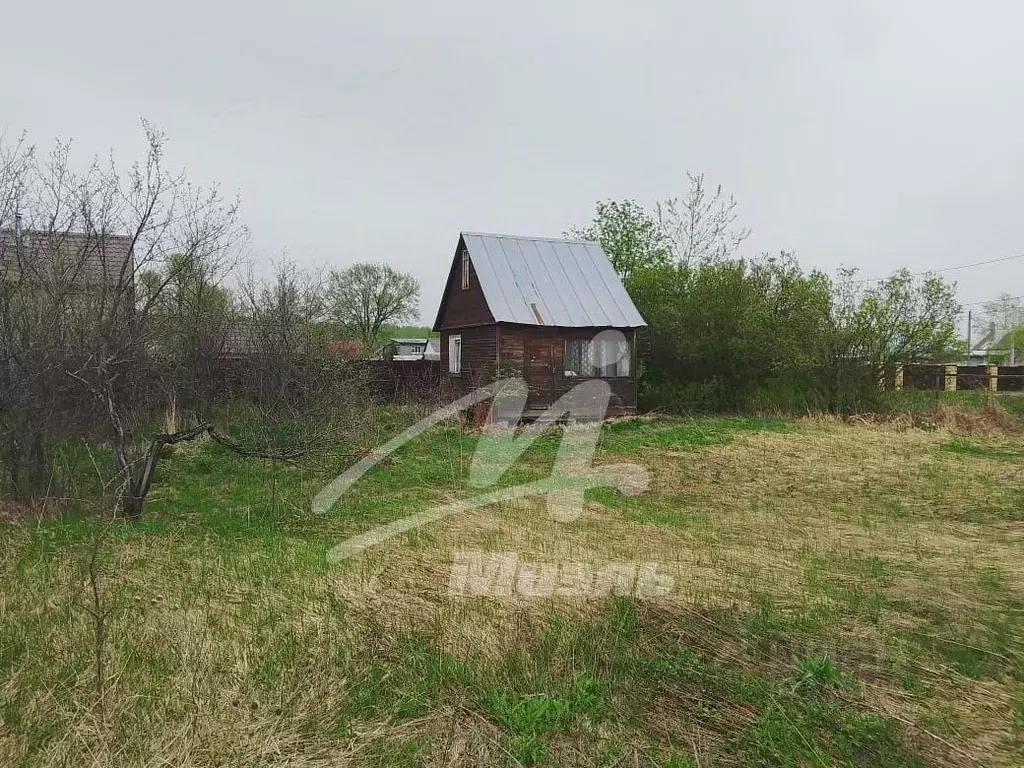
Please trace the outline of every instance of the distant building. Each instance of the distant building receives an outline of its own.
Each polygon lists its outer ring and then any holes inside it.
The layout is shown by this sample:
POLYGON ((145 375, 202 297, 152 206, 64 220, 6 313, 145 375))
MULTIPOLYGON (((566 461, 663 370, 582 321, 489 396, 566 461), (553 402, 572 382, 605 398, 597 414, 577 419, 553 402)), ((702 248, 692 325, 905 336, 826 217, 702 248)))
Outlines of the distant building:
POLYGON ((1024 326, 1019 326, 1007 332, 997 339, 995 328, 993 324, 977 343, 973 344, 967 358, 962 364, 975 365, 988 364, 1015 365, 1024 360, 1024 326))
POLYGON ((135 264, 132 251, 132 239, 126 235, 6 229, 0 229, 0 283, 38 286, 42 290, 78 293, 100 293, 104 291, 128 289, 134 296, 135 276, 135 264))
POLYGON ((390 340, 373 355, 371 359, 377 359, 401 361, 432 360, 440 360, 440 352, 438 339, 418 338, 398 338, 390 340))
POLYGON ((335 355, 345 359, 353 359, 361 357, 362 348, 360 343, 354 339, 342 339, 329 342, 328 347, 335 355))
POLYGON ((440 350, 440 338, 430 338, 428 340, 427 347, 424 353, 424 359, 436 361, 440 361, 441 357, 440 350))

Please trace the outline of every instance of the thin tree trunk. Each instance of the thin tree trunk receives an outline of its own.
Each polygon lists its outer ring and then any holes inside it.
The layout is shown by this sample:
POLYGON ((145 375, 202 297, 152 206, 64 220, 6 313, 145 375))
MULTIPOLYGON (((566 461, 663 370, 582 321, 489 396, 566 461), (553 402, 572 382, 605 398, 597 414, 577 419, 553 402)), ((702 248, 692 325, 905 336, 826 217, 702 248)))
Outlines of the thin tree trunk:
MULTIPOLYGON (((144 505, 151 487, 157 464, 164 446, 193 440, 211 432, 213 428, 210 423, 203 423, 193 428, 176 432, 172 434, 162 434, 155 437, 148 450, 139 475, 135 478, 129 471, 126 485, 121 496, 121 508, 123 516, 129 519, 137 519, 141 517, 144 505)), ((119 453, 124 457, 123 446, 119 453)))

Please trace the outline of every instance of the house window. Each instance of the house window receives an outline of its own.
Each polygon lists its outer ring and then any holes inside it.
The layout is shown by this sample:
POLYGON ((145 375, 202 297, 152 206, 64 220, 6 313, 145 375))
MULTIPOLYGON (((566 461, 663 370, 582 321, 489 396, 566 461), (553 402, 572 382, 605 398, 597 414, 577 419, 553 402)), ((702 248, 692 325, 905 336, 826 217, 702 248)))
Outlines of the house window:
POLYGON ((460 374, 461 370, 461 335, 453 335, 449 337, 449 370, 450 374, 460 374))
POLYGON ((623 338, 607 338, 600 337, 593 339, 569 339, 565 341, 564 375, 568 377, 600 378, 621 377, 629 377, 631 356, 629 341, 623 338))
POLYGON ((470 262, 468 250, 462 250, 461 267, 461 290, 468 290, 470 283, 470 262))

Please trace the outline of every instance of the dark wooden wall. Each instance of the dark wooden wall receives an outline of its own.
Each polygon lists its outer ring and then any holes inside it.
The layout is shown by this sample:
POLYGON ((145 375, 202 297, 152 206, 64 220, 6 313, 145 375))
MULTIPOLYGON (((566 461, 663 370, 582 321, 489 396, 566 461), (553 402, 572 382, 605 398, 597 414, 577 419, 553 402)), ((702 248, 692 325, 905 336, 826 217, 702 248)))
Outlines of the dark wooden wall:
POLYGON ((937 364, 920 364, 918 365, 906 365, 903 369, 903 386, 907 388, 930 390, 940 390, 944 388, 945 372, 945 366, 937 364))
POLYGON ((497 343, 498 329, 497 325, 486 325, 441 332, 441 377, 449 378, 453 390, 465 394, 478 387, 494 381, 496 377, 497 343), (449 339, 450 335, 462 335, 462 348, 461 371, 458 375, 449 374, 449 339))
POLYGON ((1024 390, 1024 366, 1016 365, 1018 366, 1001 365, 998 369, 998 374, 997 383, 998 391, 1020 391, 1024 390))
POLYGON ((390 403, 419 402, 433 403, 439 400, 441 382, 440 363, 435 360, 411 360, 407 361, 381 360, 363 360, 352 364, 362 366, 365 378, 364 384, 377 399, 390 403))
POLYGON ((460 239, 460 244, 456 254, 443 297, 440 318, 436 330, 447 329, 494 323, 494 318, 488 306, 471 261, 470 264, 470 281, 468 289, 461 289, 461 271, 462 263, 461 254, 464 246, 460 239))
POLYGON ((976 365, 972 366, 957 366, 957 390, 987 390, 989 387, 989 373, 987 365, 976 365))
MULTIPOLYGON (((501 325, 500 330, 500 362, 502 375, 523 377, 529 382, 538 375, 546 364, 550 370, 550 394, 546 391, 535 391, 531 382, 531 392, 527 404, 528 409, 546 399, 552 403, 573 389, 576 385, 589 379, 585 377, 564 377, 565 343, 567 339, 592 339, 599 329, 559 328, 501 325), (531 365, 531 357, 533 370, 527 370, 531 365)), ((601 379, 609 384, 612 393, 607 412, 594 417, 630 415, 636 412, 636 395, 635 372, 636 355, 633 330, 621 329, 631 344, 632 357, 629 377, 601 379)), ((589 411, 586 403, 575 403, 584 411, 589 411)))
MULTIPOLYGON (((526 407, 527 411, 544 409, 589 378, 564 376, 564 351, 567 338, 591 339, 598 329, 572 329, 508 325, 504 324, 441 331, 441 374, 454 394, 464 395, 499 378, 514 376, 524 378, 530 386, 526 407), (449 337, 454 334, 462 335, 462 370, 458 376, 449 374, 449 337)), ((573 402, 574 411, 579 418, 600 418, 635 414, 636 388, 635 378, 636 354, 633 331, 622 329, 632 346, 631 376, 603 379, 612 390, 606 413, 593 403, 573 402)), ((494 418, 504 418, 499 412, 494 418)))

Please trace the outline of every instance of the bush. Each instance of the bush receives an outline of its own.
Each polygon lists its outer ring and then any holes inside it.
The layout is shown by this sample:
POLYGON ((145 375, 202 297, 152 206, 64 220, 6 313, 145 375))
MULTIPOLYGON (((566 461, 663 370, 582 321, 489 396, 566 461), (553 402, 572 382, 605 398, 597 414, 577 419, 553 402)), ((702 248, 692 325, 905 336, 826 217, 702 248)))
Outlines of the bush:
POLYGON ((639 394, 641 406, 662 408, 674 412, 694 410, 726 411, 751 409, 800 410, 819 405, 825 398, 815 373, 821 366, 821 340, 828 336, 830 300, 829 280, 818 273, 805 274, 790 256, 753 261, 735 260, 701 263, 693 267, 675 265, 642 271, 630 277, 627 287, 650 327, 641 335, 639 352, 643 361, 639 394))

